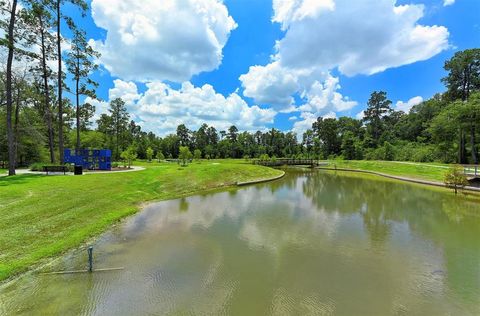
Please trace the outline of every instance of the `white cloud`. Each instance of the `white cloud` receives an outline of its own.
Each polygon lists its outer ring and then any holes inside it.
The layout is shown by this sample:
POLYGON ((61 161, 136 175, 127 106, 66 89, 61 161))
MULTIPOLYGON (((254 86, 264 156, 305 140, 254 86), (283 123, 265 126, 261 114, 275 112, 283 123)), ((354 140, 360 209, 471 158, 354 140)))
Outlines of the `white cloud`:
POLYGON ((454 4, 455 2, 455 0, 444 0, 443 2, 443 6, 449 6, 454 4))
POLYGON ((340 0, 273 0, 274 14, 272 20, 281 24, 286 33, 275 45, 276 52, 271 63, 265 66, 252 66, 247 74, 240 76, 245 95, 254 98, 258 103, 270 103, 279 110, 295 107, 303 112, 301 116, 306 122, 296 122, 294 129, 299 130, 309 125, 313 117, 346 111, 358 104, 341 95, 339 81, 329 73, 335 68, 344 75, 351 76, 362 74, 370 75, 392 68, 428 59, 449 47, 448 40, 449 32, 444 26, 426 26, 418 23, 423 16, 424 5, 396 5, 396 0, 366 0, 362 1, 340 0), (301 96, 305 103, 297 106, 292 96, 301 96))
POLYGON ((296 116, 292 116, 287 119, 290 121, 294 121, 298 120, 298 117, 296 116))
POLYGON ((395 108, 396 111, 402 111, 406 113, 408 113, 411 109, 412 107, 421 103, 422 101, 423 103, 423 99, 421 96, 417 96, 408 100, 407 102, 399 101, 396 103, 395 108))
POLYGON ((299 89, 298 76, 294 73, 288 71, 288 69, 282 68, 276 61, 266 66, 254 66, 250 67, 249 72, 243 75, 239 78, 245 88, 243 94, 248 97, 254 98, 258 102, 262 104, 269 104, 280 110, 290 110, 294 102, 292 95, 299 89))
POLYGON ((363 120, 363 119, 365 116, 365 111, 362 111, 358 113, 355 115, 355 118, 359 120, 363 120))
POLYGON ((302 111, 309 111, 321 115, 330 112, 341 112, 350 109, 358 104, 356 101, 351 101, 344 97, 336 91, 341 88, 340 87, 338 78, 329 75, 325 80, 323 84, 318 81, 314 82, 308 91, 305 92, 307 103, 298 108, 302 111))
POLYGON ((297 21, 301 20, 305 18, 316 18, 323 11, 334 11, 335 7, 335 4, 333 0, 273 0, 273 7, 275 14, 272 20, 282 24, 282 29, 286 30, 291 23, 297 21))
POLYGON ((96 24, 107 31, 106 40, 94 42, 95 46, 102 54, 100 61, 112 74, 127 80, 147 81, 152 80, 168 80, 180 82, 187 80, 193 75, 201 72, 215 70, 220 64, 223 56, 222 50, 227 41, 231 31, 236 28, 236 23, 229 14, 225 5, 219 0, 165 0, 160 3, 156 0, 92 0, 92 15, 96 24))
POLYGON ((328 70, 337 67, 344 74, 350 76, 358 74, 373 74, 392 67, 396 67, 427 59, 437 54, 448 47, 448 30, 442 26, 426 26, 418 24, 419 19, 423 16, 423 5, 411 5, 395 6, 395 0, 366 0, 362 1, 336 0, 334 10, 325 10, 315 16, 306 16, 300 19, 292 20, 286 17, 297 14, 299 8, 295 7, 288 7, 289 1, 282 1, 283 6, 274 7, 274 21, 288 24, 288 28, 284 38, 277 42, 277 52, 276 59, 281 61, 282 65, 291 68, 307 68, 313 66, 328 70), (290 13, 285 13, 285 7, 290 8, 290 13))
MULTIPOLYGON (((195 87, 189 82, 184 82, 180 89, 176 90, 161 81, 150 82, 146 84, 147 88, 144 93, 139 94, 135 83, 115 80, 115 87, 109 90, 110 99, 120 97, 126 101, 128 110, 145 131, 152 131, 159 135, 164 135, 175 131, 178 124, 184 124, 191 129, 197 129, 204 123, 215 126, 219 130, 227 129, 230 125, 235 125, 241 130, 250 130, 265 129, 267 124, 272 124, 276 113, 273 109, 263 109, 257 106, 249 106, 238 94, 234 93, 226 97, 216 92, 212 86, 207 84, 201 87, 195 87)), ((94 101, 90 103, 97 106, 97 117, 108 109, 105 102, 94 101)))
MULTIPOLYGON (((302 119, 294 123, 292 130, 292 131, 296 133, 300 140, 302 136, 305 131, 312 128, 312 124, 316 121, 318 117, 316 114, 309 112, 302 112, 300 115, 302 119)), ((332 112, 325 113, 325 114, 321 116, 324 118, 337 118, 336 113, 332 111, 332 112)))

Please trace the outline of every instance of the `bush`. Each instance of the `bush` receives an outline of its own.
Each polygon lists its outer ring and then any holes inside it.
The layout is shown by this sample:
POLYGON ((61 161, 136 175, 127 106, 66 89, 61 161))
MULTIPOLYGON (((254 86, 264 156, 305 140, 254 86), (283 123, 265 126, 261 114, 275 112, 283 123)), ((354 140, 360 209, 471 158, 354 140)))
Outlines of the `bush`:
POLYGON ((158 161, 159 162, 166 159, 165 158, 165 157, 162 151, 158 151, 157 155, 156 156, 156 157, 158 161))
POLYGON ((132 146, 130 146, 126 149, 128 150, 123 151, 120 156, 124 161, 127 166, 128 164, 128 168, 132 167, 131 166, 133 161, 136 160, 137 156, 136 149, 132 146))
POLYGON ((111 167, 114 168, 118 168, 119 167, 119 163, 117 162, 113 162, 112 164, 111 162, 111 167))
POLYGON ((179 162, 181 162, 182 166, 186 166, 189 160, 191 160, 193 156, 188 147, 184 146, 180 146, 179 151, 179 162))
POLYGON ((454 189, 455 194, 457 194, 458 189, 462 189, 466 186, 468 185, 468 181, 463 169, 461 166, 453 166, 446 172, 444 182, 446 186, 454 189))
POLYGON ((270 158, 268 154, 263 154, 261 155, 260 155, 259 159, 262 161, 268 161, 270 158))
POLYGON ((199 161, 201 159, 202 155, 202 153, 200 149, 195 149, 193 155, 195 160, 199 161))

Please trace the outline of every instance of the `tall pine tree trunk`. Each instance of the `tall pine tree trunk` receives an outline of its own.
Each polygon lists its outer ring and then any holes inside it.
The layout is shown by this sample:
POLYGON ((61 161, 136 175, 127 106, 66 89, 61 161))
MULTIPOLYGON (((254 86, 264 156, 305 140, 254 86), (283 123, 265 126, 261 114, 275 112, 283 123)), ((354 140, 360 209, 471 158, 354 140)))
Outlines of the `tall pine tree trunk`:
POLYGON ((20 85, 17 85, 17 95, 15 112, 14 131, 14 147, 15 145, 14 154, 15 160, 14 164, 17 165, 18 152, 19 142, 19 134, 18 130, 19 122, 20 108, 21 104, 20 97, 20 85))
POLYGON ((460 132, 459 146, 458 157, 458 163, 462 164, 466 164, 466 157, 465 138, 465 134, 463 129, 461 127, 460 132))
POLYGON ((9 161, 8 166, 8 175, 15 175, 15 155, 14 136, 14 132, 12 124, 12 112, 13 108, 12 87, 12 69, 14 50, 14 38, 13 40, 16 14, 17 0, 13 0, 12 5, 10 19, 8 29, 8 53, 6 75, 6 99, 7 114, 6 118, 7 122, 8 157, 9 161))
POLYGON ((57 51, 58 57, 57 55, 58 61, 58 117, 59 123, 58 121, 59 126, 58 135, 59 139, 58 143, 59 151, 60 163, 63 164, 64 162, 64 143, 63 126, 64 128, 63 119, 63 111, 62 88, 62 62, 61 39, 61 9, 60 11, 61 4, 61 0, 57 0, 56 10, 57 12, 57 51))
POLYGON ((470 131, 470 141, 471 149, 472 161, 474 164, 478 164, 478 160, 476 148, 475 135, 475 127, 474 123, 472 123, 470 131))
POLYGON ((79 95, 79 80, 77 77, 76 82, 76 135, 76 148, 77 150, 80 149, 81 144, 80 143, 80 114, 79 95))
POLYGON ((50 162, 55 163, 54 141, 53 122, 53 116, 52 111, 50 105, 50 94, 48 82, 48 71, 46 63, 45 33, 43 25, 43 20, 41 14, 38 17, 40 23, 41 31, 41 43, 42 65, 43 76, 44 102, 45 114, 46 118, 48 133, 48 137, 50 157, 50 162))

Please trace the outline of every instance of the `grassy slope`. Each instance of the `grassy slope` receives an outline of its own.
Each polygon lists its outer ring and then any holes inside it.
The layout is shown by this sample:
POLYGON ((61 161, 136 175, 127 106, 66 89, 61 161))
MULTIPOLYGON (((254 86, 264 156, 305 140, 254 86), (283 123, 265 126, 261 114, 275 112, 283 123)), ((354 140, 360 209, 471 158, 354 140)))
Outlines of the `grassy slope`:
POLYGON ((337 166, 337 168, 344 168, 374 171, 391 175, 400 176, 432 181, 443 182, 445 173, 448 167, 448 165, 426 163, 408 163, 384 161, 346 161, 337 160, 333 161, 329 161, 329 167, 337 166))
POLYGON ((126 173, 84 175, 86 176, 52 176, 24 175, 13 177, 0 177, 0 281, 5 279, 28 268, 42 259, 54 256, 80 244, 87 239, 103 231, 116 221, 137 211, 141 202, 152 200, 159 200, 175 198, 205 190, 233 185, 236 181, 246 181, 277 176, 280 171, 269 168, 247 164, 241 161, 222 160, 215 163, 210 162, 194 163, 184 168, 172 163, 144 163, 148 170, 126 173))

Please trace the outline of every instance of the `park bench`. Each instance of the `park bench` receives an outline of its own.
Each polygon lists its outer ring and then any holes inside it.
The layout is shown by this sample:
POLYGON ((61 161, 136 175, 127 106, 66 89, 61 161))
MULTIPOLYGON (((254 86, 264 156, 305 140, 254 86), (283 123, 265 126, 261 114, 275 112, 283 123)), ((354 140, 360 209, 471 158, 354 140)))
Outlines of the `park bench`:
POLYGON ((67 166, 63 166, 59 165, 61 166, 43 166, 43 169, 46 173, 47 176, 49 172, 63 172, 64 174, 65 175, 68 170, 68 168, 67 166))

